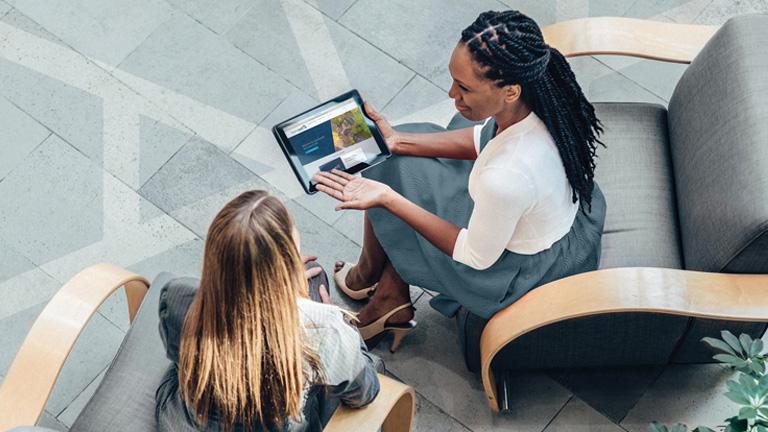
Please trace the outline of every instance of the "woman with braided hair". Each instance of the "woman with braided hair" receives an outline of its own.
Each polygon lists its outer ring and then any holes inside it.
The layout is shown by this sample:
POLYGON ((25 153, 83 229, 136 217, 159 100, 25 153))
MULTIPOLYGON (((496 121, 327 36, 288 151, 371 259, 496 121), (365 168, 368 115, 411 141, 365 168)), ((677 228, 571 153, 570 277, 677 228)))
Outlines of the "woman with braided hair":
POLYGON ((318 189, 343 202, 336 209, 365 209, 364 246, 358 264, 336 263, 335 283, 351 297, 360 299, 374 293, 359 315, 361 334, 368 340, 388 330, 395 332, 394 348, 413 326, 408 284, 416 285, 440 293, 429 302, 447 317, 459 313, 460 331, 468 315, 483 320, 514 302, 531 289, 551 281, 598 268, 606 205, 604 198, 593 179, 600 124, 563 54, 545 43, 538 25, 519 11, 484 12, 463 32, 448 64, 453 80, 449 93, 459 112, 446 129, 430 123, 405 124, 394 128, 368 105, 364 108, 382 132, 395 157, 365 172, 363 179, 338 171, 317 174, 318 189))

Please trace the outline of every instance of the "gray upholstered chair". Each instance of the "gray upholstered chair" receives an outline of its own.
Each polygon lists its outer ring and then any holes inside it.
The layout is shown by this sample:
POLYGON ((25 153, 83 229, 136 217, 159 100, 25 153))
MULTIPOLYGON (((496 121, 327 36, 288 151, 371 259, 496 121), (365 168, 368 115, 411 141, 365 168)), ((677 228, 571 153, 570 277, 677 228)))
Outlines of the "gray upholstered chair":
POLYGON ((568 56, 595 54, 622 54, 690 64, 674 91, 668 107, 644 103, 598 103, 594 105, 606 131, 602 137, 607 148, 598 148, 596 179, 608 201, 600 270, 570 277, 541 286, 485 323, 477 319, 472 328, 477 339, 481 331, 479 368, 491 409, 499 410, 496 378, 502 370, 705 362, 713 355, 700 341, 703 336, 718 336, 721 329, 762 337, 768 320, 768 79, 768 15, 750 15, 733 18, 719 28, 612 18, 591 18, 556 24, 543 30, 547 41, 568 56))
MULTIPOLYGON (((74 432, 134 431, 143 432, 156 430, 155 415, 155 392, 168 365, 163 344, 158 333, 158 305, 160 289, 172 275, 163 273, 154 280, 151 287, 143 277, 111 264, 98 264, 83 270, 62 287, 47 305, 33 325, 15 358, 0 389, 0 432, 17 427, 17 431, 49 431, 44 428, 29 426, 37 423, 63 364, 80 333, 101 304, 119 288, 124 286, 132 324, 115 358, 112 362, 98 388, 70 429, 74 432)), ((394 432, 410 431, 415 409, 415 394, 412 388, 380 374, 381 391, 373 403, 361 409, 339 408, 325 429, 331 431, 375 431, 381 429, 394 432)))

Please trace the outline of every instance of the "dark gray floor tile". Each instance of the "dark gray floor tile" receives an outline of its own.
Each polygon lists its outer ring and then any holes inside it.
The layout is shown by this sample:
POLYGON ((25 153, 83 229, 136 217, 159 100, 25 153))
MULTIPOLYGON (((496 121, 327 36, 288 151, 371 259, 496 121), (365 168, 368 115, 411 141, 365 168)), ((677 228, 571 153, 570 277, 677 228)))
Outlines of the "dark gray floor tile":
POLYGON ((432 403, 417 391, 416 406, 416 411, 413 428, 414 432, 469 432, 471 431, 432 403))
POLYGON ((251 172, 233 160, 229 156, 213 145, 198 138, 193 138, 164 165, 139 191, 142 196, 166 212, 170 213, 195 203, 209 196, 256 177, 251 172))
POLYGON ((51 134, 48 130, 4 98, 0 97, 0 181, 10 172, 36 147, 51 134))
POLYGON ((338 20, 346 10, 347 10, 358 0, 303 0, 307 3, 315 7, 333 19, 338 20))
POLYGON ((212 32, 184 14, 174 13, 162 26, 145 40, 134 52, 119 65, 121 69, 254 123, 257 123, 276 107, 291 91, 291 86, 283 79, 237 49, 222 37, 212 32))
POLYGON ((751 13, 764 13, 768 12, 768 3, 764 0, 740 0, 736 1, 730 0, 715 0, 707 6, 695 20, 696 24, 721 25, 733 16, 751 13))
MULTIPOLYGON (((414 74, 393 59, 301 0, 258 0, 252 10, 234 27, 228 32, 227 37, 235 45, 291 82, 310 96, 323 100, 330 98, 354 88, 358 89, 363 97, 381 107, 392 97, 394 91, 404 86, 414 74)), ((374 21, 366 20, 369 24, 374 21)))
POLYGON ((633 368, 605 368, 551 371, 549 375, 590 406, 615 422, 619 423, 637 403, 661 373, 664 367, 635 367, 633 368))
POLYGON ((27 268, 28 264, 24 262, 19 262, 18 256, 9 256, 6 252, 0 252, 6 258, 10 258, 10 263, 16 262, 23 267, 15 267, 13 272, 14 276, 0 282, 0 316, 1 320, 38 304, 47 302, 61 287, 61 283, 45 273, 39 268, 35 267, 27 268), (23 268, 27 270, 15 273, 23 268))
POLYGON ((141 134, 139 152, 139 185, 143 185, 147 181, 191 138, 190 134, 167 125, 159 121, 144 116, 140 116, 140 126, 141 134))
POLYGON ((446 92, 420 76, 415 76, 394 98, 387 106, 380 110, 380 113, 386 117, 390 122, 397 123, 400 119, 426 109, 440 102, 444 101, 449 98, 446 92))
POLYGON ((33 0, 11 0, 11 4, 52 33, 82 53, 113 65, 117 64, 139 45, 149 34, 165 21, 171 9, 163 0, 118 0, 107 2, 96 0, 85 0, 74 3, 64 0, 56 0, 40 3, 33 0))
POLYGON ((574 396, 557 416, 546 428, 544 432, 621 432, 624 430, 593 409, 583 401, 574 396))
POLYGON ((44 427, 58 431, 64 432, 68 432, 68 427, 62 423, 57 419, 56 419, 54 415, 47 411, 45 411, 41 417, 40 421, 39 421, 38 425, 44 427))
POLYGON ((343 210, 340 218, 334 223, 333 227, 358 245, 362 247, 363 242, 364 222, 364 212, 356 210, 343 210))

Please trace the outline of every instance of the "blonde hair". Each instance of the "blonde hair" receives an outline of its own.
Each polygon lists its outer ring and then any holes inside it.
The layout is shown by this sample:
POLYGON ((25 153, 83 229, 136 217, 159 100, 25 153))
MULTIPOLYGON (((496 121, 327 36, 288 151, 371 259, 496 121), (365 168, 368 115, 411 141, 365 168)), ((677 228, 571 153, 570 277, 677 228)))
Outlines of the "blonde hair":
POLYGON ((317 357, 306 345, 299 315, 296 296, 307 296, 307 281, 304 275, 304 266, 292 236, 293 222, 287 210, 278 199, 264 191, 248 191, 233 199, 215 217, 209 229, 206 242, 201 283, 186 317, 181 337, 179 360, 179 385, 181 396, 199 425, 205 426, 214 414, 223 430, 230 431, 239 423, 248 431, 258 422, 268 427, 281 427, 288 418, 298 418, 301 412, 303 383, 321 374, 317 357))

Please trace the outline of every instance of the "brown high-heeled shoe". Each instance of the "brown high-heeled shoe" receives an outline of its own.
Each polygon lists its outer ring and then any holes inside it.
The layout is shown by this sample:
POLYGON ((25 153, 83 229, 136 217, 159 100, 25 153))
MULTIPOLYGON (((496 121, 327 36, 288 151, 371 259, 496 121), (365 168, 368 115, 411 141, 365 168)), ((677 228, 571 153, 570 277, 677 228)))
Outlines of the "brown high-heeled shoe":
POLYGON ((380 340, 382 336, 389 332, 393 333, 393 340, 389 350, 393 353, 397 350, 403 338, 414 330, 417 324, 416 320, 410 320, 409 322, 400 324, 386 324, 387 320, 396 313, 408 307, 413 307, 412 303, 406 303, 393 309, 373 322, 362 327, 358 328, 361 335, 368 345, 372 347, 380 340))
POLYGON ((334 273, 334 281, 337 287, 345 294, 349 297, 355 300, 363 300, 368 298, 375 290, 378 283, 371 286, 360 290, 351 290, 346 284, 346 276, 355 264, 344 262, 343 267, 334 273))

